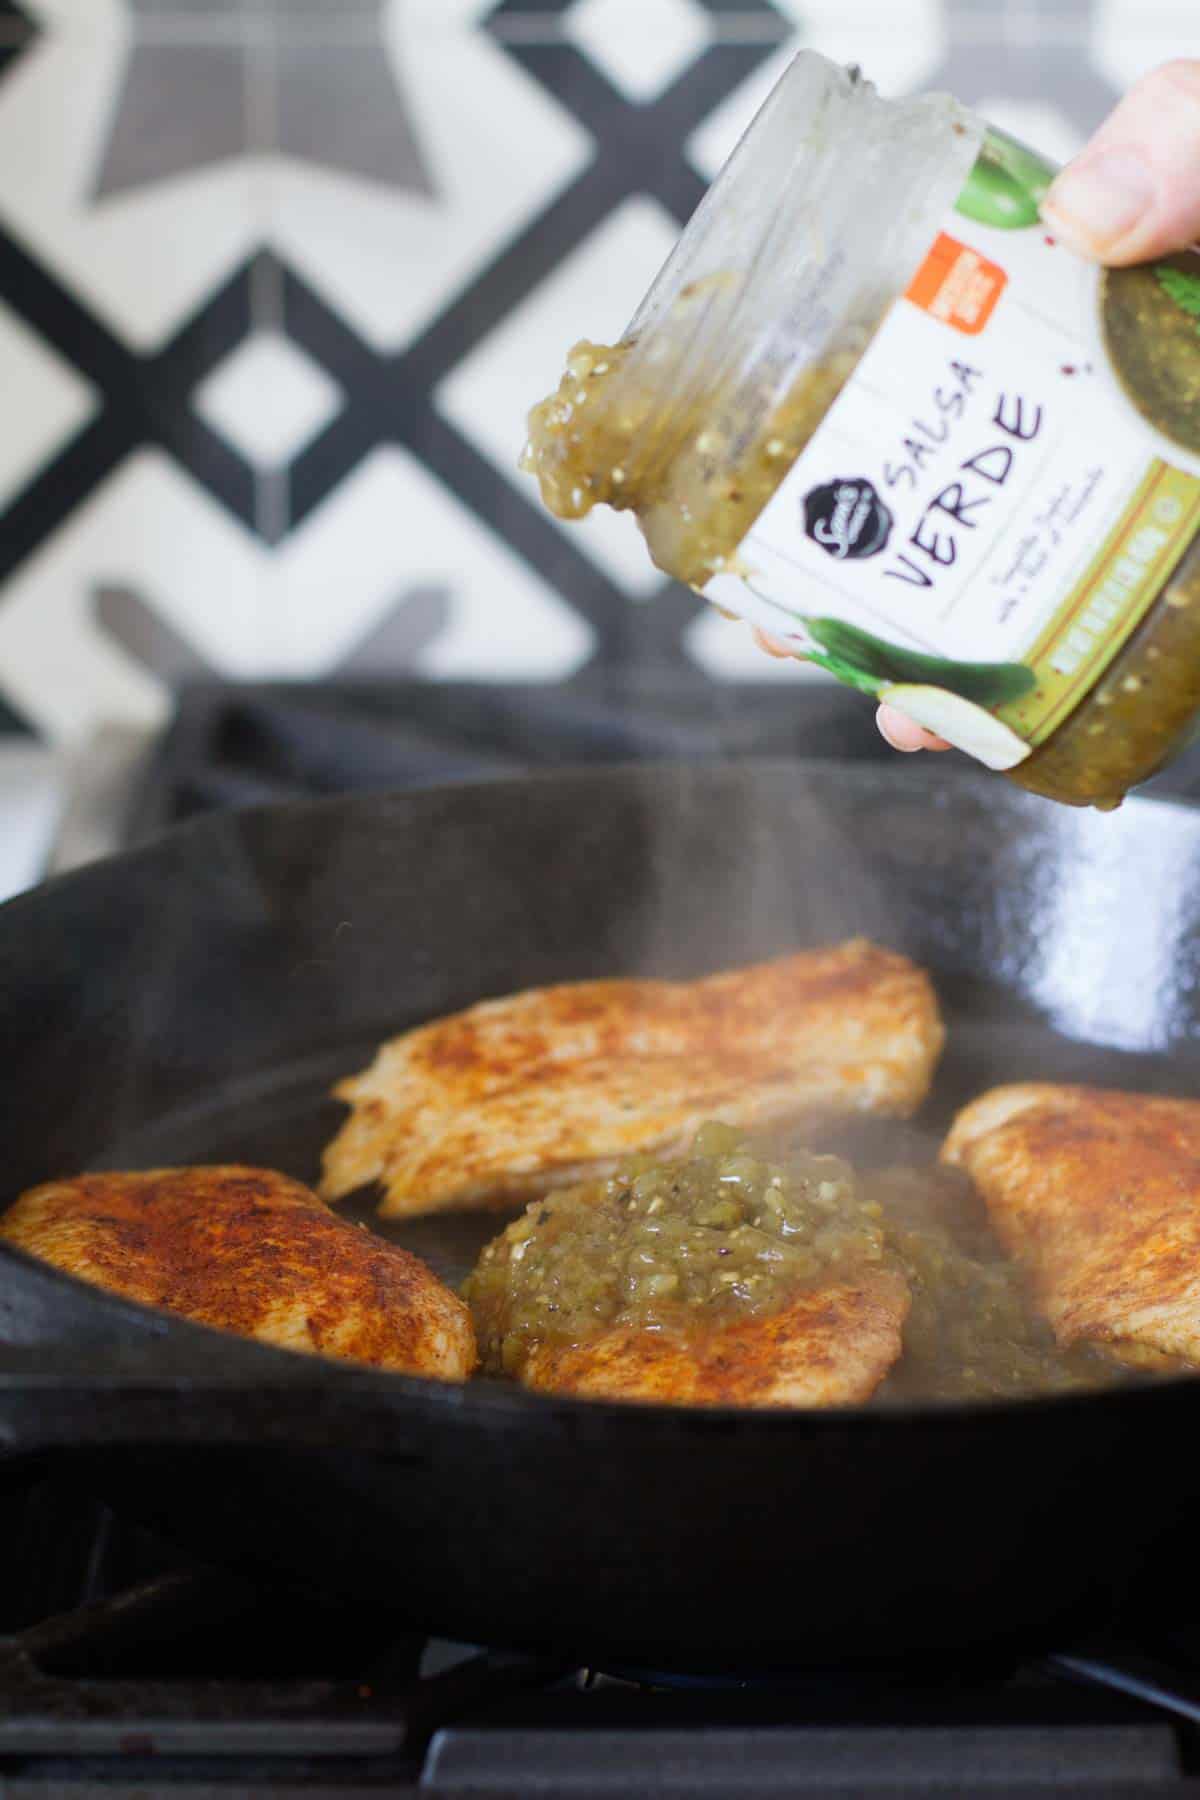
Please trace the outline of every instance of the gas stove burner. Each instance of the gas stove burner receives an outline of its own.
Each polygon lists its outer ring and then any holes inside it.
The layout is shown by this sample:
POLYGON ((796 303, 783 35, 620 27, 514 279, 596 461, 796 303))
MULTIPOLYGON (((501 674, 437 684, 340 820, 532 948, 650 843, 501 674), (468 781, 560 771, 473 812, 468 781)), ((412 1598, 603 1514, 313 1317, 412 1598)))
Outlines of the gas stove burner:
POLYGON ((564 684, 511 685, 414 681, 305 684, 201 684, 181 690, 176 714, 147 766, 126 812, 124 842, 141 843, 168 826, 204 812, 337 793, 405 788, 499 778, 527 770, 645 761, 688 761, 773 756, 883 761, 890 753, 873 726, 871 709, 833 683, 714 684, 697 672, 672 669, 615 677, 592 674, 564 684))
POLYGON ((221 1570, 180 1568, 171 1549, 81 1495, 76 1480, 48 1478, 0 1497, 0 1704, 0 1769, 5 1800, 32 1800, 58 1783, 77 1800, 111 1800, 198 1790, 280 1796, 311 1792, 519 1796, 587 1800, 636 1792, 669 1800, 735 1793, 748 1799, 803 1791, 843 1800, 882 1788, 914 1797, 1075 1793, 1200 1796, 1200 1783, 1188 1776, 1177 1720, 1197 1718, 1195 1675, 1109 1649, 1023 1664, 1010 1657, 921 1666, 697 1676, 626 1663, 576 1671, 563 1661, 425 1639, 382 1612, 334 1615, 221 1570))
POLYGON ((932 1657, 923 1662, 911 1659, 904 1664, 868 1662, 852 1667, 695 1673, 621 1664, 581 1670, 579 1680, 584 1688, 615 1687, 665 1693, 776 1695, 815 1704, 824 1696, 878 1696, 882 1694, 946 1694, 957 1689, 977 1689, 988 1684, 1002 1684, 1015 1678, 1024 1661, 1014 1651, 986 1657, 932 1657))

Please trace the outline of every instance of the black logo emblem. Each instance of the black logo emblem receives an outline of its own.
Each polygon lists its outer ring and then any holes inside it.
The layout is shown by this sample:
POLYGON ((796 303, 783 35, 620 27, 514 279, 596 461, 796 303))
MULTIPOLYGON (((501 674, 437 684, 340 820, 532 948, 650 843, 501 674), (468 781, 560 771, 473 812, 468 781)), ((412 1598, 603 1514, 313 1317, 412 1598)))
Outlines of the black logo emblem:
POLYGON ((870 481, 862 477, 839 478, 810 490, 803 499, 805 533, 828 554, 838 560, 866 558, 878 553, 886 546, 893 522, 891 514, 870 481))

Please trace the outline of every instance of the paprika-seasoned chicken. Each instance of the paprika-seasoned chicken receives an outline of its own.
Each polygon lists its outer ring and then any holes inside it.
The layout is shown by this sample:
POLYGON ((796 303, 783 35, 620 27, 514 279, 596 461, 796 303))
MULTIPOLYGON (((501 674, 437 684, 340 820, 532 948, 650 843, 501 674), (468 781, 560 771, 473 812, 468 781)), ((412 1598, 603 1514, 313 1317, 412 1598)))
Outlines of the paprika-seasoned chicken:
POLYGON ((474 1333, 466 1307, 416 1257, 333 1215, 308 1187, 273 1171, 230 1165, 84 1175, 30 1189, 0 1218, 0 1237, 79 1278, 141 1303, 179 1313, 204 1324, 290 1349, 449 1380, 465 1380, 476 1363, 474 1333))
POLYGON ((630 1326, 615 1326, 578 1346, 557 1346, 547 1341, 533 1345, 513 1373, 527 1387, 588 1397, 679 1404, 817 1408, 862 1403, 871 1396, 900 1355, 902 1327, 909 1308, 909 1292, 901 1275, 878 1267, 829 1285, 803 1291, 778 1314, 737 1320, 686 1340, 630 1326))
POLYGON ((1200 1102, 1085 1087, 1029 1083, 991 1089, 958 1114, 942 1150, 943 1159, 965 1168, 984 1198, 992 1226, 1003 1245, 1027 1270, 1036 1302, 1062 1346, 1089 1341, 1126 1362, 1153 1368, 1200 1362, 1200 1102))
POLYGON ((676 1153, 707 1117, 753 1127, 828 1120, 859 1112, 906 1116, 924 1099, 944 1038, 929 978, 907 959, 860 939, 693 981, 601 980, 538 989, 483 1003, 385 1042, 370 1067, 335 1088, 352 1113, 325 1152, 322 1193, 332 1200, 373 1181, 384 1189, 380 1213, 393 1216, 514 1203, 608 1171, 628 1152, 676 1153))

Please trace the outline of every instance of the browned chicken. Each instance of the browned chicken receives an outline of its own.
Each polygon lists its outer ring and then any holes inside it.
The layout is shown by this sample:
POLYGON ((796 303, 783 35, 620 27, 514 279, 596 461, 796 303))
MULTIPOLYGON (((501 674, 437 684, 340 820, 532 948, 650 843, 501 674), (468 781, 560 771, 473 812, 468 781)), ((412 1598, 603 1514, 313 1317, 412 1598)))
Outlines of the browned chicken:
POLYGON ((331 1214, 310 1188, 272 1171, 232 1165, 85 1175, 28 1190, 0 1219, 0 1237, 83 1280, 217 1328, 294 1350, 449 1380, 465 1380, 476 1363, 474 1334, 467 1308, 416 1257, 331 1214))
POLYGON ((764 1318, 745 1318, 687 1340, 630 1326, 614 1326, 582 1345, 563 1347, 545 1341, 533 1345, 514 1373, 527 1387, 588 1397, 678 1404, 816 1408, 861 1403, 869 1398, 900 1355, 902 1327, 909 1308, 909 1293, 903 1278, 887 1269, 872 1269, 828 1285, 801 1292, 784 1310, 764 1318))
POLYGON ((1062 1345, 1091 1341, 1124 1361, 1151 1367, 1200 1362, 1200 1102, 1082 1087, 1029 1083, 991 1089, 958 1114, 942 1150, 944 1160, 963 1166, 980 1190, 999 1241, 1029 1272, 1036 1302, 1062 1345))
POLYGON ((325 1153, 322 1193, 332 1200, 372 1181, 383 1186, 382 1214, 395 1216, 479 1206, 504 1206, 603 1173, 629 1152, 678 1153, 707 1117, 753 1127, 836 1118, 859 1111, 906 1116, 924 1099, 944 1037, 936 1001, 928 976, 908 960, 860 939, 691 982, 610 979, 539 989, 480 1004, 386 1042, 370 1067, 335 1089, 353 1112, 325 1153))

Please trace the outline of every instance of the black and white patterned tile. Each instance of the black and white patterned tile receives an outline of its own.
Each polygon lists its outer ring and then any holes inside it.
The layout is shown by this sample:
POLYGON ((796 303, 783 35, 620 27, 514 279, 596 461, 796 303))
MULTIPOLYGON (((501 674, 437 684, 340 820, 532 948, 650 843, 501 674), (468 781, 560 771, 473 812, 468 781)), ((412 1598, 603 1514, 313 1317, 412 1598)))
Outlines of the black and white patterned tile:
POLYGON ((196 671, 314 678, 340 667, 554 681, 594 658, 609 666, 684 659, 709 676, 804 680, 652 569, 629 522, 606 515, 570 529, 548 518, 516 465, 527 404, 552 384, 572 339, 618 332, 719 164, 798 44, 859 63, 889 92, 943 84, 1056 155, 1069 155, 1129 79, 1170 54, 1200 54, 1200 8, 1181 0, 0 0, 0 694, 0 722, 69 742, 108 720, 149 724, 165 716, 172 682, 196 671))
POLYGON ((200 417, 260 469, 283 468, 338 412, 344 402, 344 392, 330 376, 277 328, 261 324, 239 342, 194 389, 189 403, 200 417))
POLYGON ((693 0, 663 0, 651 10, 638 0, 578 0, 563 16, 563 37, 605 75, 625 98, 641 105, 655 101, 713 42, 716 24, 711 14, 693 0))
MULTIPOLYGON (((437 410, 504 476, 522 502, 531 498, 531 481, 517 466, 524 439, 524 415, 532 399, 552 391, 562 371, 562 358, 571 336, 605 343, 619 336, 676 240, 678 223, 656 198, 634 193, 618 203, 567 252, 523 304, 504 315, 490 332, 453 366, 433 394, 437 410)), ((588 556, 610 579, 641 600, 657 592, 664 580, 649 560, 632 517, 601 509, 575 524, 554 522, 569 547, 588 556)))

